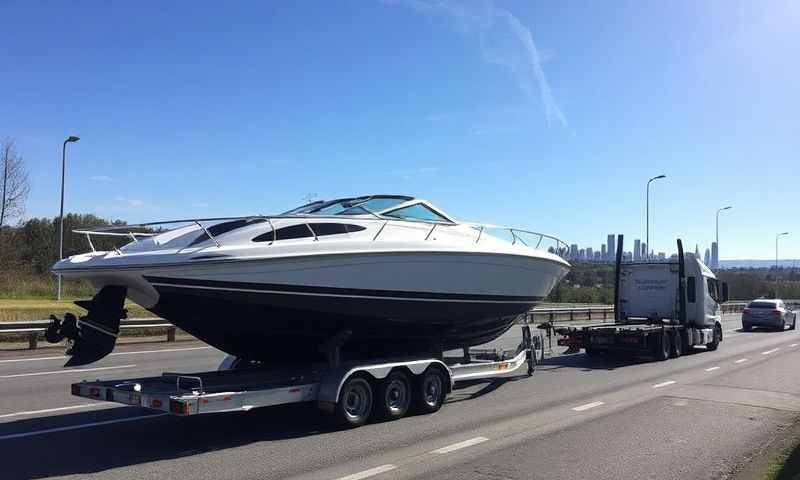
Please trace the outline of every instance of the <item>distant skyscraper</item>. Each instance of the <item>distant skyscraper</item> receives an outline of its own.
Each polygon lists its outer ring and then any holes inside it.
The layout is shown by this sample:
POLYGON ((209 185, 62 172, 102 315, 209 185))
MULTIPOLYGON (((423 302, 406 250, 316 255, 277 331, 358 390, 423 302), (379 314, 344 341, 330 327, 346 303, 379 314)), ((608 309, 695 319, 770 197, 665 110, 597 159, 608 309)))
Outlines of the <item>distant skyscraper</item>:
POLYGON ((587 247, 586 250, 586 257, 588 261, 593 261, 594 259, 594 253, 592 247, 587 247))
POLYGON ((700 259, 700 254, 699 247, 696 243, 695 257, 696 259, 700 259))
POLYGON ((577 259, 578 257, 578 245, 576 244, 572 244, 570 247, 570 258, 573 259, 577 259))
POLYGON ((602 253, 599 251, 595 251, 594 254, 594 258, 596 262, 601 262, 602 260, 602 253))
POLYGON ((718 246, 716 242, 712 242, 711 253, 711 268, 715 269, 719 267, 718 246))
POLYGON ((647 254, 648 250, 647 249, 648 247, 646 243, 642 242, 641 247, 641 254, 642 260, 648 260, 648 256, 647 254))
POLYGON ((707 248, 706 248, 704 256, 704 262, 706 266, 710 265, 710 250, 707 248))
POLYGON ((600 252, 601 256, 601 260, 607 260, 608 258, 606 245, 602 243, 600 252))
POLYGON ((634 239, 633 261, 640 261, 642 256, 641 253, 642 253, 641 246, 641 242, 639 239, 634 239))
POLYGON ((607 237, 607 254, 609 260, 614 260, 616 256, 615 238, 614 234, 609 234, 607 237))
POLYGON ((581 261, 585 261, 586 259, 586 253, 585 249, 580 249, 578 253, 579 253, 579 258, 581 261))
POLYGON ((658 258, 660 261, 664 261, 666 260, 666 256, 665 252, 659 252, 658 257, 658 258))

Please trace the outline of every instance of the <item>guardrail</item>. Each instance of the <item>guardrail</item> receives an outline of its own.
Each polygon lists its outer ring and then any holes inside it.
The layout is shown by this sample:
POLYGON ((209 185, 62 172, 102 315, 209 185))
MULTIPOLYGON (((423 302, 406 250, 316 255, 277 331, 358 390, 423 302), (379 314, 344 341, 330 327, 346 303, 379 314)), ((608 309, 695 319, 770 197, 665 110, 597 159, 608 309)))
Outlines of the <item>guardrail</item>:
MULTIPOLYGON (((0 337, 11 336, 20 336, 28 338, 29 349, 36 349, 40 338, 44 333, 48 325, 51 323, 50 320, 36 320, 28 321, 0 322, 0 337)), ((144 330, 146 329, 165 330, 159 334, 166 334, 166 342, 174 342, 176 337, 177 327, 160 318, 136 318, 122 320, 120 326, 121 333, 125 330, 144 330)))
MULTIPOLYGON (((599 305, 595 306, 561 307, 548 307, 534 308, 528 313, 527 321, 533 324, 547 321, 551 323, 559 322, 592 321, 596 320, 613 321, 614 317, 614 309, 612 305, 599 305)), ((36 349, 40 338, 49 324, 50 320, 37 320, 33 321, 11 322, 0 322, 0 337, 13 336, 22 336, 28 339, 29 349, 36 349)), ((166 342, 175 342, 178 328, 160 318, 135 318, 122 320, 120 326, 121 332, 127 330, 143 330, 147 329, 162 330, 159 334, 166 335, 166 342)), ((742 311, 749 302, 727 302, 722 305, 723 313, 736 313, 742 311)), ((800 308, 800 301, 785 301, 794 308, 800 308)))

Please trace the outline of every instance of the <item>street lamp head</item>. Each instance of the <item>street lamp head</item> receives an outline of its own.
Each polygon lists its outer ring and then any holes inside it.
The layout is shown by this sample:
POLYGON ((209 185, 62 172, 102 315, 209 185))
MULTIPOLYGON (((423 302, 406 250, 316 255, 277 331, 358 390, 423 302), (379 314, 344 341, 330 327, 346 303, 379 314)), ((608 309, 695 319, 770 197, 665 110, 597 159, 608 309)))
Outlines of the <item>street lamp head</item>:
POLYGON ((71 143, 76 142, 80 140, 80 138, 76 136, 69 136, 66 141, 67 142, 71 143))
POLYGON ((788 235, 791 232, 781 232, 783 233, 778 234, 778 236, 788 235))
POLYGON ((728 210, 732 208, 732 206, 727 206, 723 208, 721 209, 723 210, 728 210))
POLYGON ((663 175, 656 176, 655 179, 667 178, 666 177, 666 175, 662 174, 663 175))

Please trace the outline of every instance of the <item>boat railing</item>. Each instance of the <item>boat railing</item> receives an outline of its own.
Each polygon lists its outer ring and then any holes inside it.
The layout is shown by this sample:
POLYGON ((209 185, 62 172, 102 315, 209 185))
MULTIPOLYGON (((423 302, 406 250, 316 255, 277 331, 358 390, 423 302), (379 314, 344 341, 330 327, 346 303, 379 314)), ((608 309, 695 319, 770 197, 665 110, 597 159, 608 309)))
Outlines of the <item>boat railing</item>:
MULTIPOLYGON (((165 226, 178 224, 195 225, 218 247, 222 247, 222 243, 209 229, 205 224, 213 222, 244 220, 261 220, 268 223, 272 232, 272 239, 268 242, 271 246, 277 239, 277 230, 272 220, 285 219, 301 219, 316 241, 320 238, 312 225, 320 220, 329 219, 341 220, 346 218, 362 221, 383 222, 371 240, 376 241, 389 224, 426 224, 431 225, 424 239, 429 241, 437 229, 466 225, 476 231, 474 243, 478 244, 484 236, 485 230, 508 232, 512 246, 519 243, 527 247, 538 249, 543 248, 543 242, 550 244, 549 251, 565 258, 569 250, 567 243, 554 236, 538 232, 513 227, 467 222, 456 223, 394 218, 372 213, 372 216, 328 215, 257 215, 234 217, 219 217, 172 220, 125 225, 118 225, 89 229, 75 229, 73 233, 84 235, 92 251, 97 251, 92 240, 92 236, 126 237, 136 244, 141 237, 154 237, 177 228, 164 228, 165 226), (530 236, 527 242, 525 236, 530 236)), ((117 253, 122 253, 116 248, 117 253)))

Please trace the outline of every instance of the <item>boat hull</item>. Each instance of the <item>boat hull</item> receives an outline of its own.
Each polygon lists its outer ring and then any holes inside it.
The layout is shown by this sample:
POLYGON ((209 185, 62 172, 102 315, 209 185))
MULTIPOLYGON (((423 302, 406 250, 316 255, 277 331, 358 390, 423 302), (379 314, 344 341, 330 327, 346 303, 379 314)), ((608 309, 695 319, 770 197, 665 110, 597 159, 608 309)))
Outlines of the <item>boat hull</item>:
POLYGON ((247 359, 270 362, 292 361, 296 358, 324 358, 320 346, 338 335, 347 335, 341 351, 343 358, 364 358, 415 353, 437 354, 444 350, 482 344, 497 338, 510 328, 518 317, 544 298, 568 270, 562 263, 525 256, 447 252, 404 252, 396 253, 306 256, 297 258, 198 261, 179 265, 73 272, 72 276, 93 279, 98 287, 109 284, 126 286, 133 300, 194 336, 227 353, 247 359))

